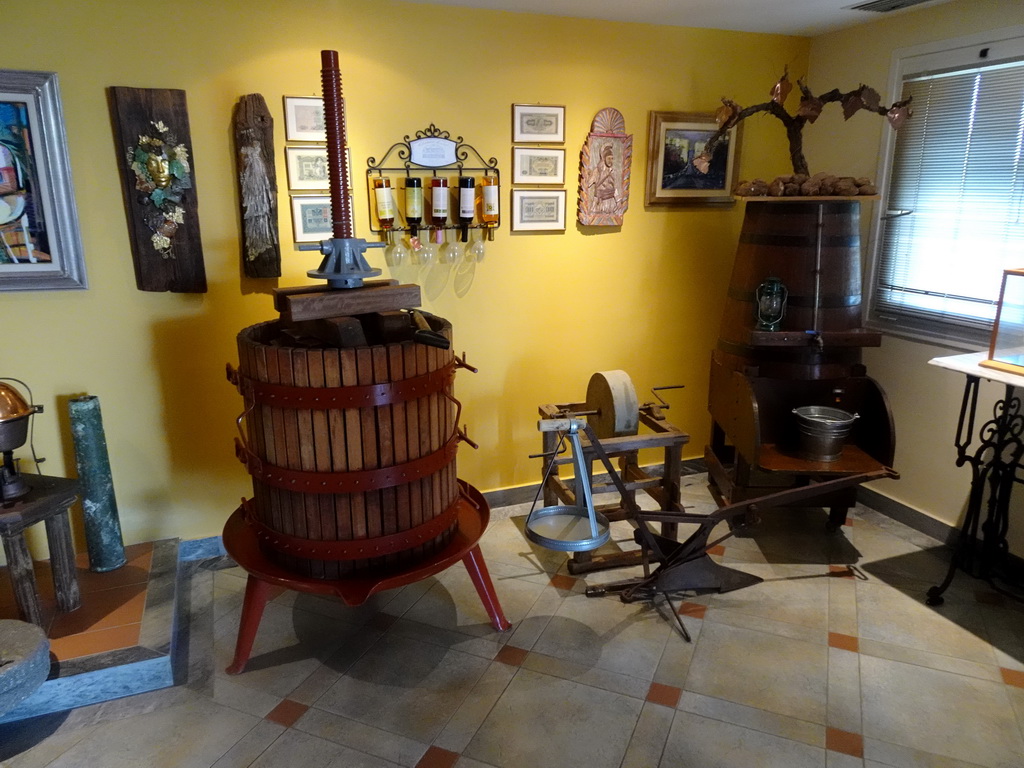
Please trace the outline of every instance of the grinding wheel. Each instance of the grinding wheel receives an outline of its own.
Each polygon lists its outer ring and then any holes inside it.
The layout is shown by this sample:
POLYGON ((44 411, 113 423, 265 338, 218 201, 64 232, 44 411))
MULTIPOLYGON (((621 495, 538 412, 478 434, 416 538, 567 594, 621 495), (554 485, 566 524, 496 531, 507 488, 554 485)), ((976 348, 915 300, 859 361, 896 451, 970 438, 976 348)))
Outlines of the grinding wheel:
POLYGON ((631 380, 626 372, 618 370, 594 373, 589 382, 587 390, 586 405, 587 410, 597 410, 598 414, 587 416, 588 423, 598 438, 607 438, 637 434, 639 425, 639 405, 635 389, 631 380))

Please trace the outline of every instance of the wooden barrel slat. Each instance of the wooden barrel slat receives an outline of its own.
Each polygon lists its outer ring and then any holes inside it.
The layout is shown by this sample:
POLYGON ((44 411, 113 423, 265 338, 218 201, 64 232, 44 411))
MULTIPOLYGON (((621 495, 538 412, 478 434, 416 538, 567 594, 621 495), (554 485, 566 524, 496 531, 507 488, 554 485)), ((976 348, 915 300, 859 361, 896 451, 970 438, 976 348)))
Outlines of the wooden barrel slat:
MULTIPOLYGON (((420 458, 419 413, 422 403, 418 400, 411 400, 406 405, 406 432, 409 460, 420 458)), ((422 523, 422 489, 423 481, 416 480, 409 484, 410 498, 409 505, 411 526, 414 527, 422 523)), ((404 348, 404 357, 406 377, 416 376, 418 372, 416 361, 416 349, 412 344, 404 348)), ((414 548, 418 556, 422 556, 422 546, 414 548)))
MULTIPOLYGON (((247 444, 253 446, 258 455, 268 455, 266 436, 270 433, 270 428, 264 424, 264 407, 246 402, 245 431, 247 444)), ((266 379, 265 357, 261 348, 250 345, 239 345, 239 361, 241 373, 250 378, 266 379)), ((254 487, 254 501, 265 508, 269 508, 268 489, 261 484, 254 487)))
MULTIPOLYGON (((331 458, 331 470, 336 471, 347 471, 347 452, 344 411, 333 409, 328 412, 331 458)), ((336 539, 347 540, 352 538, 350 500, 347 495, 331 495, 334 516, 333 527, 336 539)), ((337 387, 342 385, 340 355, 338 349, 326 349, 324 353, 324 376, 326 388, 337 387)), ((327 564, 326 572, 333 575, 328 578, 340 577, 352 571, 352 564, 345 561, 335 561, 327 564)))
MULTIPOLYGON (((419 455, 423 456, 428 454, 431 450, 430 417, 431 404, 430 397, 422 398, 418 415, 419 419, 418 431, 420 440, 419 455)), ((422 516, 430 509, 432 502, 432 478, 424 478, 420 483, 420 497, 421 521, 426 518, 422 516)), ((416 371, 420 376, 428 370, 428 355, 431 348, 419 345, 414 348, 416 353, 416 371)), ((425 543, 421 549, 421 553, 427 553, 431 549, 425 543)))
MULTIPOLYGON (((255 473, 252 509, 258 520, 272 531, 312 541, 346 541, 368 539, 368 557, 357 560, 325 560, 303 557, 302 553, 264 539, 264 549, 277 563, 306 576, 327 579, 414 562, 451 540, 453 525, 430 541, 405 550, 373 556, 374 539, 403 532, 438 517, 455 501, 459 492, 454 459, 446 459, 444 464, 412 482, 356 493, 304 493, 281 487, 268 475, 255 473)), ((442 451, 452 433, 454 408, 445 395, 436 392, 400 402, 362 408, 324 409, 302 408, 269 405, 274 395, 248 395, 262 399, 248 413, 246 424, 248 447, 262 465, 304 472, 370 471, 406 463, 442 451)), ((453 353, 409 342, 351 349, 282 346, 278 320, 245 329, 239 335, 239 371, 247 378, 268 384, 315 389, 386 384, 435 372, 452 364, 453 353)), ((435 318, 432 322, 450 339, 450 325, 435 318)), ((451 383, 444 385, 451 394, 451 383)))
MULTIPOLYGON (((330 471, 330 449, 325 412, 320 410, 310 410, 309 415, 312 433, 310 443, 313 452, 311 469, 315 471, 330 471)), ((331 518, 326 515, 327 500, 321 495, 309 495, 306 500, 306 517, 308 537, 322 541, 328 535, 325 530, 325 522, 331 518)), ((318 349, 309 349, 305 355, 305 369, 307 385, 318 389, 324 386, 323 361, 322 351, 318 349)), ((327 578, 326 570, 324 561, 313 562, 313 571, 319 578, 327 578)))
MULTIPOLYGON (((377 416, 378 451, 380 467, 394 466, 393 415, 392 417, 393 406, 387 405, 378 409, 377 416)), ((381 523, 383 535, 397 533, 396 488, 388 487, 380 490, 381 523)), ((373 366, 373 384, 389 383, 388 358, 388 349, 383 346, 376 346, 371 349, 373 366)), ((385 564, 392 564, 395 558, 391 556, 385 558, 385 564)))
MULTIPOLYGON (((377 468, 375 408, 362 408, 358 410, 359 416, 362 459, 362 469, 377 468)), ((381 535, 379 516, 379 496, 376 491, 364 495, 364 502, 362 527, 363 537, 374 538, 381 535)), ((357 348, 356 353, 356 368, 357 374, 356 383, 360 385, 372 384, 372 365, 369 348, 357 348)))
MULTIPOLYGON (((403 401, 392 406, 392 417, 394 460, 397 465, 406 462, 409 457, 407 440, 402 439, 406 433, 406 405, 403 401)), ((410 488, 407 483, 396 487, 395 503, 396 507, 396 530, 406 530, 411 527, 410 506, 410 488)), ((391 380, 400 380, 405 378, 404 369, 403 345, 393 344, 388 347, 388 372, 391 380)))
MULTIPOLYGON (((346 434, 347 471, 364 469, 362 453, 362 428, 359 408, 344 409, 346 434)), ((352 494, 349 509, 351 524, 351 539, 367 538, 366 509, 365 496, 361 494, 352 494)), ((342 386, 355 386, 358 382, 357 359, 355 349, 341 349, 342 386)), ((368 563, 364 560, 353 561, 353 570, 365 570, 368 563)))
MULTIPOLYGON (((289 410, 285 412, 285 428, 287 451, 287 468, 303 469, 303 444, 307 436, 301 426, 301 411, 289 410)), ((286 490, 287 503, 291 510, 290 522, 293 535, 304 538, 308 537, 306 518, 306 496, 286 490)), ((279 348, 279 371, 283 385, 297 385, 293 357, 293 353, 298 351, 290 348, 279 348)), ((311 562, 297 557, 294 560, 295 565, 304 575, 315 576, 311 562)))

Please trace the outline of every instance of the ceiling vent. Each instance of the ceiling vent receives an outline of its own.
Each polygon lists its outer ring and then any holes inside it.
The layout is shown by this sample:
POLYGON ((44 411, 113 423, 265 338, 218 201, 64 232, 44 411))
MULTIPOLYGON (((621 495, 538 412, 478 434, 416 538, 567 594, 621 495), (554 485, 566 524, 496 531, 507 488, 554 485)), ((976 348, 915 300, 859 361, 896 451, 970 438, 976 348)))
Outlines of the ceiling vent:
POLYGON ((930 1, 931 0, 868 0, 870 1, 848 6, 848 10, 854 10, 883 13, 904 9, 910 7, 930 1))

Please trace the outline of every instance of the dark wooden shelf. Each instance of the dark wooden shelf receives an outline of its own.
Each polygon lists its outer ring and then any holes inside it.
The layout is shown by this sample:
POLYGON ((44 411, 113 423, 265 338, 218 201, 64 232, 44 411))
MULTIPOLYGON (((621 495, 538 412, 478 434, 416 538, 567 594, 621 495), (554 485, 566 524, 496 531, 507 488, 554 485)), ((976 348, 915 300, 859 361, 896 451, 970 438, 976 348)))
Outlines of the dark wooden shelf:
MULTIPOLYGON (((749 345, 755 347, 807 347, 813 344, 814 334, 803 331, 766 331, 750 330, 749 345)), ((881 333, 862 329, 855 329, 843 331, 823 331, 818 334, 825 347, 877 347, 881 345, 881 333)))
POLYGON ((760 469, 770 472, 782 472, 813 475, 837 475, 865 473, 881 469, 885 466, 873 458, 860 448, 850 444, 844 445, 839 459, 831 462, 810 461, 778 450, 775 444, 763 444, 759 451, 757 465, 760 469))

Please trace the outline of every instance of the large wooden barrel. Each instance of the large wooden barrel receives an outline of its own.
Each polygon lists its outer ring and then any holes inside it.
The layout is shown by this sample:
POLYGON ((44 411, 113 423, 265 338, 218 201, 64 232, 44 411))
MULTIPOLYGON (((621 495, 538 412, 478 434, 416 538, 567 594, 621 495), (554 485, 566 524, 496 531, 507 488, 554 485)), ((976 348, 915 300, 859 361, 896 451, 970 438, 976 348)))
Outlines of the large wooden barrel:
MULTIPOLYGON (((237 449, 252 476, 254 496, 246 505, 246 517, 258 536, 264 553, 282 566, 308 577, 329 579, 413 563, 447 544, 455 527, 459 488, 456 475, 456 416, 453 383, 456 362, 452 352, 408 341, 355 348, 310 348, 281 345, 280 320, 247 327, 237 337, 240 364, 234 378, 245 399, 246 442, 237 449)), ((441 318, 431 317, 433 327, 451 340, 451 325, 441 318)))
POLYGON ((846 368, 860 362, 860 348, 849 344, 827 348, 811 343, 813 337, 805 332, 855 331, 862 326, 859 202, 850 200, 814 200, 769 199, 748 201, 723 316, 715 360, 731 369, 761 368, 761 374, 797 378, 816 378, 822 375, 847 376, 846 368), (769 277, 779 278, 788 290, 787 308, 779 330, 788 333, 788 338, 758 339, 753 335, 757 324, 755 290, 769 277))

